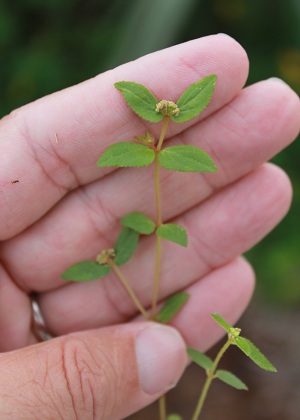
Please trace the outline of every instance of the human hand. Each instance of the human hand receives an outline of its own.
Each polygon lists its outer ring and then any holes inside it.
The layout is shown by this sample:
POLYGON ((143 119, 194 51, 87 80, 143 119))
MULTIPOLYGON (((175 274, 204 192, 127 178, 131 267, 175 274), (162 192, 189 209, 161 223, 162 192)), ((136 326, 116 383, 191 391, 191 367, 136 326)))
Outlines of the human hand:
MULTIPOLYGON (((89 418, 120 419, 147 405, 178 380, 186 364, 183 340, 172 328, 143 322, 129 322, 138 318, 135 306, 114 276, 86 284, 65 283, 59 276, 69 265, 81 260, 94 258, 99 251, 112 245, 120 228, 118 220, 130 211, 139 210, 150 216, 154 214, 152 177, 148 168, 140 171, 137 179, 135 169, 115 170, 99 169, 94 164, 107 146, 117 141, 131 140, 134 135, 144 133, 145 125, 124 103, 120 94, 113 86, 115 81, 130 80, 144 84, 159 98, 176 99, 188 85, 213 72, 219 76, 210 106, 197 118, 187 123, 170 125, 168 144, 185 142, 199 146, 211 155, 219 170, 214 174, 179 174, 162 171, 163 212, 165 220, 174 220, 187 228, 190 246, 185 250, 164 242, 160 297, 161 301, 178 290, 185 290, 192 295, 173 323, 188 344, 205 352, 223 333, 208 317, 211 312, 219 312, 230 322, 234 323, 246 307, 252 293, 254 277, 251 267, 239 255, 249 249, 273 228, 285 214, 290 204, 291 188, 287 176, 273 165, 264 163, 292 141, 299 132, 299 98, 285 84, 272 80, 261 82, 242 90, 249 69, 245 52, 235 41, 223 34, 189 42, 145 57, 66 90, 49 96, 16 111, 0 122, 2 152, 0 170, 1 189, 0 232, 2 242, 0 250, 1 271, 0 280, 0 345, 2 351, 19 350, 1 355, 0 397, 2 414, 15 418, 59 418, 89 418), (33 292, 38 294, 38 300, 48 328, 57 338, 39 345, 32 331, 31 296, 33 292)), ((133 259, 122 269, 144 306, 150 307, 153 259, 153 244, 151 238, 144 238, 133 259)))

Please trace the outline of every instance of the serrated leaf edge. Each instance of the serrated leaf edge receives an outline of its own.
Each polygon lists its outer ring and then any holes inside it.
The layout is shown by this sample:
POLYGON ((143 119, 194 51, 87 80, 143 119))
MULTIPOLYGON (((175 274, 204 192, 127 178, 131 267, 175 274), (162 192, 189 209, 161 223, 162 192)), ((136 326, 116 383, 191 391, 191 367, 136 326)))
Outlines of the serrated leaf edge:
MULTIPOLYGON (((153 119, 148 118, 143 115, 137 111, 138 110, 132 108, 131 104, 128 103, 127 99, 123 93, 124 90, 128 90, 126 91, 129 92, 133 95, 132 91, 129 90, 124 87, 119 86, 119 84, 124 83, 126 83, 144 88, 148 93, 155 101, 155 106, 159 102, 158 100, 148 88, 142 84, 136 82, 130 81, 119 81, 114 84, 115 88, 121 92, 124 99, 131 110, 137 115, 147 121, 152 122, 159 122, 163 119, 163 115, 155 111, 155 107, 153 109, 153 115, 155 115, 155 118, 153 119)), ((147 112, 151 112, 150 108, 147 112)), ((153 100, 153 104, 154 106, 154 102, 153 100)))
MULTIPOLYGON (((182 105, 180 105, 180 101, 181 99, 191 87, 198 84, 198 83, 202 83, 205 79, 211 78, 213 75, 215 79, 213 85, 213 90, 212 95, 218 78, 218 76, 214 74, 206 76, 197 82, 196 82, 187 87, 186 89, 179 98, 177 102, 177 105, 179 101, 179 108, 183 113, 184 111, 184 106, 182 111, 182 105)), ((180 119, 180 112, 178 116, 173 116, 171 117, 173 121, 179 123, 183 123, 188 121, 194 118, 201 113, 206 109, 210 102, 211 98, 210 98, 209 102, 202 108, 200 112, 192 113, 192 116, 187 119, 181 120, 180 119)), ((198 107, 193 107, 195 108, 191 108, 191 111, 196 108, 198 107)))
MULTIPOLYGON (((103 153, 98 160, 96 166, 101 167, 119 167, 123 168, 128 167, 146 167, 150 165, 154 161, 155 157, 155 152, 145 145, 143 144, 139 144, 132 142, 118 142, 108 147, 103 153), (130 145, 132 144, 140 147, 142 152, 144 151, 148 151, 152 152, 152 158, 151 162, 144 164, 127 165, 121 164, 113 164, 107 163, 103 164, 99 161, 105 157, 106 152, 107 152, 116 146, 121 145, 126 145, 124 144, 130 145)), ((118 157, 123 154, 124 154, 124 152, 120 152, 112 157, 113 158, 118 157)), ((134 152, 134 150, 130 152, 125 154, 136 153, 136 149, 134 152)))

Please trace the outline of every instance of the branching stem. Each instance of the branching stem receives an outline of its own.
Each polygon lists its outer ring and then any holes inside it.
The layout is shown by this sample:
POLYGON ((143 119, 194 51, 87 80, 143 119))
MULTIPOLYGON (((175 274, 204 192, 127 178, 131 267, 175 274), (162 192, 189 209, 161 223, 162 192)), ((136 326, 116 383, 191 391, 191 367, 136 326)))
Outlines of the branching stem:
POLYGON ((215 372, 220 361, 222 357, 226 351, 232 343, 232 342, 229 338, 228 340, 220 350, 216 357, 212 366, 207 372, 207 378, 204 385, 193 416, 191 420, 196 420, 198 419, 200 414, 209 389, 212 381, 214 378, 215 372))
POLYGON ((111 259, 108 263, 117 276, 120 280, 131 298, 142 315, 147 319, 149 319, 149 316, 146 310, 141 303, 137 297, 133 290, 124 276, 117 265, 111 259))

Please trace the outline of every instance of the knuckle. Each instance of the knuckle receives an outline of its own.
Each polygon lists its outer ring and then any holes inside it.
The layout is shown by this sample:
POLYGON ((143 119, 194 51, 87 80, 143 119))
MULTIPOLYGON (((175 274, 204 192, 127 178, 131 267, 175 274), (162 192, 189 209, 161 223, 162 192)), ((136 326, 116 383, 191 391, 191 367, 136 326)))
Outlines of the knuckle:
POLYGON ((117 386, 116 373, 112 363, 107 359, 103 353, 97 353, 97 357, 95 357, 89 345, 82 339, 68 336, 62 343, 61 348, 61 368, 65 385, 65 389, 68 396, 68 404, 73 413, 74 418, 79 420, 83 419, 111 419, 116 404, 117 386))

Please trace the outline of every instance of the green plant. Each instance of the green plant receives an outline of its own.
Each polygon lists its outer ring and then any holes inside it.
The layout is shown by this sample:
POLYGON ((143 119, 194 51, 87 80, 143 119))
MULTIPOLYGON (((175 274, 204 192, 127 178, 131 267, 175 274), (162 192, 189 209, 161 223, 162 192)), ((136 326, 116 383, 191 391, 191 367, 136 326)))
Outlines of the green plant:
MULTIPOLYGON (((160 166, 170 171, 187 172, 215 172, 217 169, 211 157, 204 151, 194 146, 186 145, 163 147, 169 122, 182 123, 189 121, 202 112, 210 102, 217 79, 217 75, 210 75, 189 86, 176 102, 165 100, 159 101, 145 86, 132 82, 124 81, 116 83, 115 87, 120 91, 130 108, 143 119, 152 123, 162 123, 160 135, 157 140, 149 131, 145 131, 145 136, 136 136, 135 141, 118 143, 107 148, 98 161, 97 166, 102 167, 145 167, 154 164, 154 179, 156 203, 156 221, 137 211, 132 212, 124 216, 121 221, 122 228, 113 248, 105 249, 93 261, 83 261, 71 266, 62 274, 62 278, 66 280, 85 282, 98 279, 108 275, 111 270, 115 273, 127 291, 140 313, 147 319, 163 323, 169 322, 178 312, 187 301, 190 295, 184 293, 176 293, 167 300, 159 312, 157 309, 160 284, 160 275, 162 239, 170 241, 186 248, 188 244, 188 235, 183 227, 173 223, 164 223, 161 206, 160 177, 160 166), (123 274, 120 267, 129 261, 137 247, 140 235, 154 235, 156 242, 156 250, 151 311, 147 311, 123 274)), ((234 375, 227 371, 217 369, 220 360, 230 345, 236 345, 261 368, 271 371, 277 371, 274 367, 250 341, 240 336, 240 329, 232 327, 219 314, 213 314, 213 318, 228 334, 228 340, 221 349, 214 361, 193 348, 186 349, 191 359, 206 370, 207 377, 194 414, 192 420, 196 420, 199 416, 209 388, 213 379, 217 378, 226 383, 238 389, 247 389, 246 385, 234 375)), ((160 400, 160 420, 179 420, 180 416, 173 414, 167 417, 165 400, 163 396, 160 400)))

